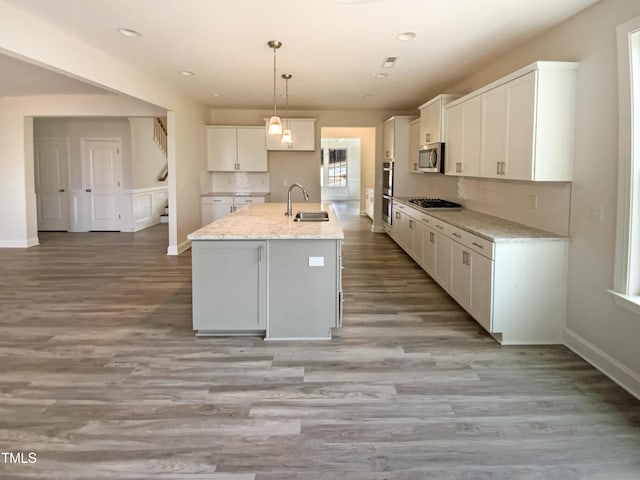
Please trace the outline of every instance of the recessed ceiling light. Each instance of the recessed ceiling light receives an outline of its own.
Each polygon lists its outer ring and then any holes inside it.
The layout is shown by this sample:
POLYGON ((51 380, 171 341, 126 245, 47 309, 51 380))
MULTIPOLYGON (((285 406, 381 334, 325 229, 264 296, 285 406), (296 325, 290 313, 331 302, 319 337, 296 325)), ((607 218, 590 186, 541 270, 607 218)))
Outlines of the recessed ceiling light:
POLYGON ((372 96, 372 94, 364 93, 362 94, 359 95, 359 96, 361 99, 368 98, 372 96))
POLYGON ((219 93, 211 93, 211 96, 214 97, 222 97, 223 95, 219 93))
POLYGON ((194 76, 195 74, 194 72, 185 70, 183 70, 179 72, 179 73, 184 76, 194 76))
POLYGON ((397 35, 397 38, 402 41, 406 41, 414 39, 416 37, 416 33, 412 32, 404 32, 397 35))
POLYGON ((126 37, 133 38, 137 38, 143 36, 138 32, 134 30, 126 28, 119 28, 117 31, 122 35, 126 37))
POLYGON ((389 74, 385 73, 376 73, 372 75, 374 76, 373 77, 377 79, 381 79, 385 78, 389 76, 389 74))

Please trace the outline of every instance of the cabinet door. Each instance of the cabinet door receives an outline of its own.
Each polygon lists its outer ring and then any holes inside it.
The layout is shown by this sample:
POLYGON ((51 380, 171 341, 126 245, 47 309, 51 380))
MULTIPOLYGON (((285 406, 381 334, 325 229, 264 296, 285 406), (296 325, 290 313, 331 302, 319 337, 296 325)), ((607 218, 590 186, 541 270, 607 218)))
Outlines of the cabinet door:
POLYGON ((452 258, 451 247, 452 241, 447 237, 441 233, 435 232, 436 245, 435 252, 435 269, 433 277, 445 290, 450 291, 451 289, 451 280, 452 258))
POLYGON ((435 271, 436 247, 436 232, 428 227, 424 226, 423 229, 422 252, 422 266, 432 277, 435 271))
POLYGON ((238 170, 252 172, 263 172, 267 171, 267 152, 265 142, 265 129, 262 127, 243 127, 237 129, 237 156, 238 170))
POLYGON ((480 325, 488 331, 492 333, 492 310, 493 288, 493 268, 494 262, 480 254, 473 252, 471 254, 471 286, 469 312, 480 325))
POLYGON ((201 226, 204 226, 214 221, 218 220, 227 216, 232 212, 234 207, 232 203, 217 203, 213 204, 201 204, 201 226))
POLYGON ((385 159, 394 159, 394 132, 395 124, 394 120, 390 120, 385 122, 383 126, 383 150, 385 159))
POLYGON ((422 263, 421 255, 422 231, 420 227, 421 224, 408 215, 407 220, 407 227, 408 225, 406 240, 406 249, 409 254, 418 264, 422 263))
POLYGON ((207 127, 207 161, 209 171, 235 171, 237 160, 237 147, 236 128, 232 127, 207 127))
POLYGON ((533 161, 534 153, 533 149, 536 88, 536 72, 532 72, 507 84, 508 100, 507 158, 507 172, 505 178, 517 180, 534 180, 533 161))
POLYGON ((430 143, 442 141, 441 130, 441 124, 442 100, 440 99, 424 107, 420 111, 420 138, 419 145, 430 143))
POLYGON ((463 134, 462 157, 462 169, 460 173, 465 176, 479 176, 480 167, 482 118, 482 96, 476 96, 463 104, 463 134))
POLYGON ((445 112, 446 135, 445 142, 446 149, 445 152, 445 173, 448 175, 458 175, 462 165, 463 127, 463 104, 457 104, 457 105, 447 108, 445 112))
POLYGON ((451 245, 451 263, 452 267, 451 274, 451 294, 458 302, 465 310, 469 310, 471 290, 471 256, 470 251, 460 244, 452 240, 451 245))
POLYGON ((507 127, 508 117, 508 92, 506 86, 503 85, 489 91, 482 96, 482 149, 480 173, 481 177, 494 178, 504 176, 506 172, 507 127))
POLYGON ((266 328, 266 241, 193 241, 192 246, 193 260, 192 264, 193 326, 194 330, 236 332, 263 330, 266 328))
POLYGON ((402 212, 398 210, 394 210, 393 222, 392 237, 397 244, 402 248, 405 249, 406 243, 406 239, 408 227, 407 222, 407 216, 402 212))
POLYGON ((420 141, 420 122, 411 122, 409 129, 409 171, 415 173, 421 173, 418 169, 419 153, 420 141))

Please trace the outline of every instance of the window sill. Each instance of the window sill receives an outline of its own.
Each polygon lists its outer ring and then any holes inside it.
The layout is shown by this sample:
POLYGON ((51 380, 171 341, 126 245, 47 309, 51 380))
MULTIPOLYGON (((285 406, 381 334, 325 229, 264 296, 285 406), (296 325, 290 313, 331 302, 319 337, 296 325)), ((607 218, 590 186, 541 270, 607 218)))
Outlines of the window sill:
POLYGON ((626 295, 620 293, 612 290, 607 291, 612 294, 614 298, 615 303, 619 306, 640 316, 640 296, 636 296, 626 295))

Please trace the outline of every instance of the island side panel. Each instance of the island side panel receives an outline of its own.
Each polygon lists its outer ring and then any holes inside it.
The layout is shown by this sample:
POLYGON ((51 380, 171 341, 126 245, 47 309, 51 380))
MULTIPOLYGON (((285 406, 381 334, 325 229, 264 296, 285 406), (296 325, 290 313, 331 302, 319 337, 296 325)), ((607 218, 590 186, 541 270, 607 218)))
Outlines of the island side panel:
POLYGON ((202 335, 254 334, 265 331, 266 323, 267 303, 266 299, 267 291, 266 242, 241 240, 228 241, 214 240, 192 241, 192 283, 193 305, 193 329, 202 335))
POLYGON ((267 329, 267 339, 331 339, 331 329, 338 324, 339 283, 338 278, 340 240, 302 239, 304 240, 269 240, 269 313, 267 329))

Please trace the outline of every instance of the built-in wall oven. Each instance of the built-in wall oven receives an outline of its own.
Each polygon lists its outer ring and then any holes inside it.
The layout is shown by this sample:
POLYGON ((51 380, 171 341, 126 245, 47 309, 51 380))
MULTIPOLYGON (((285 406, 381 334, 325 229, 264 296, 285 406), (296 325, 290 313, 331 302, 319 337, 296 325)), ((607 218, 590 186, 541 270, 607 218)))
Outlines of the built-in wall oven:
POLYGON ((392 203, 394 176, 394 161, 389 162, 384 162, 382 172, 382 217, 383 221, 390 225, 392 224, 392 203))

